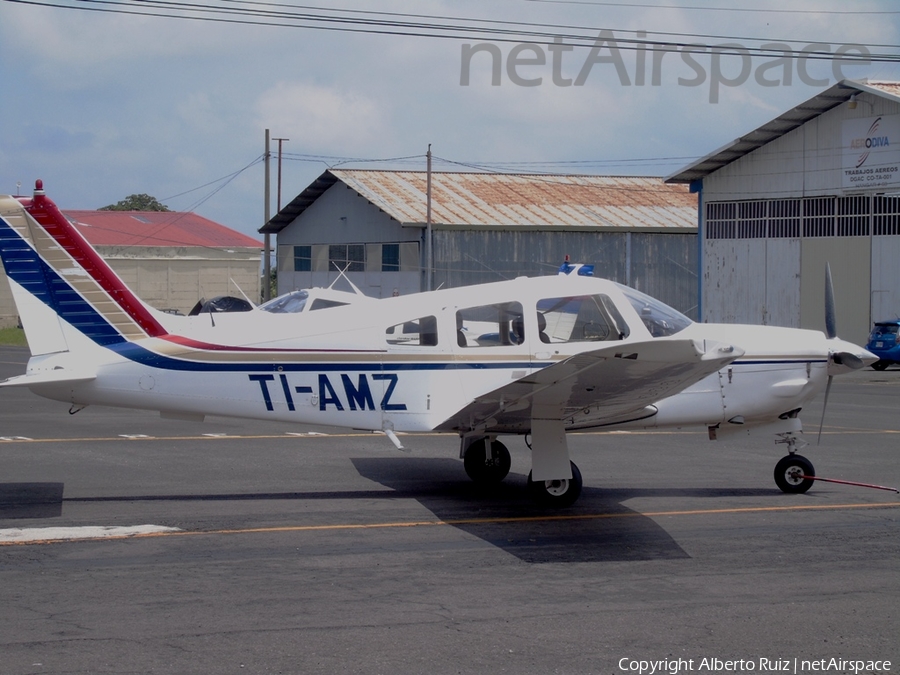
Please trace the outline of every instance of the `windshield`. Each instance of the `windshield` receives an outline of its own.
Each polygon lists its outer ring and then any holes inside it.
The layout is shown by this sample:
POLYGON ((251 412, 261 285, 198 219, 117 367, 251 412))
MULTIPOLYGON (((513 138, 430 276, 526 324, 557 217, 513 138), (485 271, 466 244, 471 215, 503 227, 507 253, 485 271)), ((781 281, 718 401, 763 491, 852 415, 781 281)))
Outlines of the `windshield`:
POLYGON ((691 320, 680 312, 660 301, 632 288, 617 283, 617 285, 635 309, 649 332, 655 337, 661 337, 675 334, 692 324, 691 320))
POLYGON ((299 290, 275 298, 259 306, 258 309, 272 313, 299 313, 303 311, 309 296, 308 290, 299 290))

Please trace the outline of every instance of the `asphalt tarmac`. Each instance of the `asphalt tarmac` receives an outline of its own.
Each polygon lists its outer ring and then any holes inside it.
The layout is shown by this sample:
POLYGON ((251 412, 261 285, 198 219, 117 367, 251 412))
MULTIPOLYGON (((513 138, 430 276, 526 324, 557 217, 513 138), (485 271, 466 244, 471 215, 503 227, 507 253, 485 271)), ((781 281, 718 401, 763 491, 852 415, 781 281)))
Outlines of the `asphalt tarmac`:
MULTIPOLYGON (((203 423, 165 420, 150 412, 89 408, 70 416, 68 406, 5 387, 0 398, 0 673, 589 673, 643 675, 740 672, 839 673, 900 672, 900 498, 894 492, 818 482, 806 495, 785 495, 775 487, 771 472, 785 450, 764 436, 709 442, 704 433, 598 433, 570 436, 571 455, 584 474, 585 490, 575 507, 551 512, 533 505, 525 491, 530 456, 522 439, 509 438, 513 472, 498 489, 479 489, 466 478, 454 436, 403 436, 412 451, 402 454, 381 434, 210 417, 203 423), (156 527, 132 535, 135 526, 156 527)), ((900 487, 900 369, 867 370, 835 380, 821 445, 814 446, 822 400, 803 413, 811 446, 803 451, 822 477, 900 487)), ((0 379, 24 372, 28 350, 0 346, 0 379)))

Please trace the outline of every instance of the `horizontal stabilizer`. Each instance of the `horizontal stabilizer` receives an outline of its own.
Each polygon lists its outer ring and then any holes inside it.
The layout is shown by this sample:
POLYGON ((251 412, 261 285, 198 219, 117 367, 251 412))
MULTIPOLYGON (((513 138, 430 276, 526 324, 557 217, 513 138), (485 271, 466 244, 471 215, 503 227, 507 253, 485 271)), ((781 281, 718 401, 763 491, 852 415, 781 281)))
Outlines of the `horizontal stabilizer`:
POLYGON ((88 382, 97 378, 95 374, 76 373, 65 369, 56 369, 47 371, 40 371, 13 377, 1 382, 0 387, 27 387, 51 384, 74 384, 88 382))

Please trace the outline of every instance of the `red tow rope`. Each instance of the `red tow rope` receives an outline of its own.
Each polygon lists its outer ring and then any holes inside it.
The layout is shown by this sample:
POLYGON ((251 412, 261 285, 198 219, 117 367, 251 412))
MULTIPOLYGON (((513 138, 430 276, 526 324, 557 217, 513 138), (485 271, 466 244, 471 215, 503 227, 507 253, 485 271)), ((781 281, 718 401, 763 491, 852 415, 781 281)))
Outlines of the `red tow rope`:
POLYGON ((871 484, 834 479, 825 478, 814 476, 803 475, 799 478, 819 481, 849 485, 881 490, 890 491, 900 494, 900 490, 896 488, 871 484))

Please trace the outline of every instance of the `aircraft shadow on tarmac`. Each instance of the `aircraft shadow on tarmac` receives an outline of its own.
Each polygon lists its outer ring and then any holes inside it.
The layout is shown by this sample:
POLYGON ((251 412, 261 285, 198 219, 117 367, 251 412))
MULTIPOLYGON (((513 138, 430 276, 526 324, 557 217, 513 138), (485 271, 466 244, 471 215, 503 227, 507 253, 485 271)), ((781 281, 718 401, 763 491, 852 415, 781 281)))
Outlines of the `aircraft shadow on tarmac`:
POLYGON ((403 457, 399 458, 352 458, 352 463, 360 475, 389 489, 261 493, 141 495, 63 498, 63 483, 0 483, 0 519, 52 518, 62 516, 63 502, 222 501, 380 499, 415 499, 442 521, 495 546, 528 563, 651 560, 689 558, 688 554, 652 519, 623 505, 623 501, 640 496, 687 496, 712 498, 726 496, 769 496, 773 490, 721 488, 629 488, 608 489, 585 487, 577 504, 569 509, 548 509, 535 504, 527 493, 525 476, 512 473, 501 483, 489 486, 477 485, 468 479, 459 459, 403 457))
MULTIPOLYGON (((351 460, 361 475, 392 489, 395 496, 412 496, 440 519, 529 563, 650 560, 689 558, 687 554, 664 529, 651 519, 623 505, 625 500, 639 496, 660 494, 655 490, 609 490, 585 487, 575 507, 560 510, 540 507, 531 500, 526 487, 526 476, 511 473, 501 484, 486 486, 473 484, 465 475, 460 461, 450 458, 404 458, 359 458, 351 460)), ((760 490, 666 489, 662 493, 680 496, 718 496, 750 493, 754 496, 773 492, 760 490)))
POLYGON ((0 519, 22 519, 53 518, 62 516, 63 493, 64 484, 56 482, 44 483, 0 483, 0 519))

